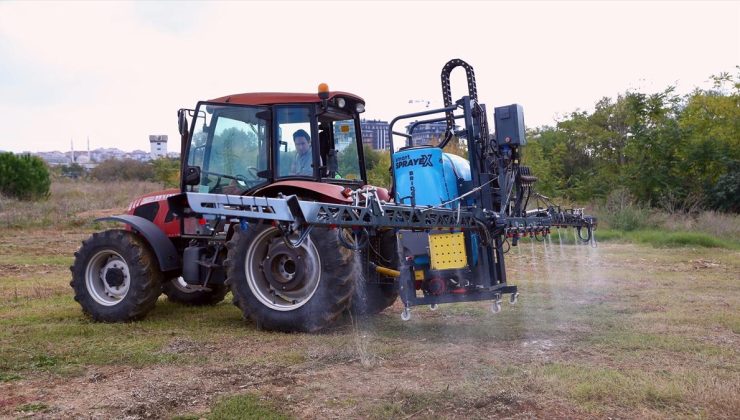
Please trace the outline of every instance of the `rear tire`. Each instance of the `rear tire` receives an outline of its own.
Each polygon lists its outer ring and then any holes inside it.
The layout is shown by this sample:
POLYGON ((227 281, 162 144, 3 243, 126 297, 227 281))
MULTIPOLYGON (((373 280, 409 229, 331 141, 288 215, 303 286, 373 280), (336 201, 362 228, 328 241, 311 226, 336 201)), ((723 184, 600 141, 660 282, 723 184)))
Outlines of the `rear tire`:
POLYGON ((277 228, 262 224, 250 225, 246 232, 236 225, 233 238, 227 243, 228 256, 225 262, 228 282, 234 295, 234 304, 242 310, 245 319, 251 319, 261 329, 288 332, 314 332, 329 326, 349 307, 353 290, 353 283, 350 277, 353 266, 351 252, 339 244, 334 230, 315 227, 307 239, 295 250, 285 246, 277 228))
POLYGON ((118 230, 110 230, 94 234, 86 240, 75 254, 75 262, 70 268, 72 272, 72 279, 70 283, 75 293, 74 299, 82 306, 83 312, 96 321, 111 322, 122 322, 140 319, 153 309, 161 290, 162 274, 152 253, 141 238, 130 231, 118 230))
POLYGON ((209 284, 207 288, 211 290, 203 290, 186 283, 180 276, 162 284, 162 291, 171 302, 190 306, 204 306, 215 305, 222 301, 229 290, 228 286, 224 284, 209 284))

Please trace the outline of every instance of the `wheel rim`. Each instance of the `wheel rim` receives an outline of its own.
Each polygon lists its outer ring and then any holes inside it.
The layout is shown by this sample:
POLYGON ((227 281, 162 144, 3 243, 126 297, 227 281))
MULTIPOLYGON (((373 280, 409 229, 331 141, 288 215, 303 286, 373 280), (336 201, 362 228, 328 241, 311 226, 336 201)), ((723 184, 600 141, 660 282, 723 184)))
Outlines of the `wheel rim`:
POLYGON ((105 306, 113 306, 121 302, 126 296, 129 290, 131 282, 131 277, 129 268, 127 263, 120 254, 112 250, 103 250, 95 254, 90 260, 86 269, 85 279, 87 289, 91 297, 98 303, 105 306))
POLYGON ((299 308, 307 303, 313 296, 318 288, 321 279, 320 270, 320 259, 317 249, 311 240, 307 239, 298 248, 294 249, 287 247, 280 236, 280 232, 275 228, 269 228, 259 233, 251 243, 247 251, 244 268, 248 285, 253 295, 264 305, 271 309, 279 311, 291 311, 299 308))

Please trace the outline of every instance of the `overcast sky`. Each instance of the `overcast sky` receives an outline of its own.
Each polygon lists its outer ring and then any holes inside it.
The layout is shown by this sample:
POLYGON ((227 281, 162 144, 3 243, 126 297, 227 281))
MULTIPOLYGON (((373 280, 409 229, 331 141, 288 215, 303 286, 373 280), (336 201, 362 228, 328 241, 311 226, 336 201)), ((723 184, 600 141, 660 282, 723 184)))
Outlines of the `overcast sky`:
MULTIPOLYGON (((517 102, 523 105, 527 126, 552 125, 557 117, 578 109, 590 109, 599 98, 633 89, 654 92, 676 83, 682 93, 696 86, 707 87, 709 75, 733 71, 740 62, 740 2, 443 2, 421 1, 347 2, 132 2, 60 2, 0 1, 0 151, 69 151, 71 139, 79 151, 89 137, 92 148, 149 149, 148 134, 169 134, 171 150, 177 150, 176 109, 195 106, 195 102, 234 93, 263 91, 314 92, 318 84, 326 81, 332 90, 349 91, 365 98, 368 107, 363 117, 390 120, 396 115, 422 109, 425 104, 409 104, 409 100, 431 101, 432 106, 441 106, 440 68, 451 58, 463 58, 475 68, 480 101, 491 107, 517 102)), ((460 68, 453 72, 453 98, 465 95, 464 72, 460 68)))

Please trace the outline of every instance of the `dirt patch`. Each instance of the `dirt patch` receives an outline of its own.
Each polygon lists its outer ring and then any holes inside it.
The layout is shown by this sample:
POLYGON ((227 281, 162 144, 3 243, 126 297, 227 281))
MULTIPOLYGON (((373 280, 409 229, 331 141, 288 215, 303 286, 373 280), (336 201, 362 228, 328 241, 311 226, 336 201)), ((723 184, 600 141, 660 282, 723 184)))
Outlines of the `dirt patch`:
POLYGON ((3 411, 9 410, 13 411, 15 408, 20 406, 30 401, 27 397, 20 395, 13 395, 7 396, 0 398, 0 412, 3 411))

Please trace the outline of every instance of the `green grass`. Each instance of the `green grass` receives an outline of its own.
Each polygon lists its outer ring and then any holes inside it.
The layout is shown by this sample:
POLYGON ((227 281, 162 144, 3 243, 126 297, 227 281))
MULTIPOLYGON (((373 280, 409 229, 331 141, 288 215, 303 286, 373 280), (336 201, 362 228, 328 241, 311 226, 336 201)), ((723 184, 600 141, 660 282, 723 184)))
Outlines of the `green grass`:
POLYGON ((740 241, 734 240, 724 240, 705 233, 672 231, 662 230, 644 230, 624 231, 608 229, 598 229, 596 232, 596 239, 603 242, 612 241, 631 242, 649 245, 656 247, 695 247, 718 248, 736 250, 740 249, 740 241))
POLYGON ((72 255, 64 256, 55 255, 53 256, 36 256, 18 255, 12 256, 0 256, 0 264, 38 265, 51 265, 68 267, 73 264, 74 259, 72 255))
POLYGON ((5 375, 17 375, 23 372, 48 372, 65 374, 76 372, 80 366, 95 365, 125 365, 137 367, 155 364, 199 363, 205 361, 206 354, 197 352, 198 341, 213 340, 216 335, 229 333, 231 337, 238 337, 248 332, 236 311, 229 304, 223 303, 205 312, 200 308, 185 307, 161 301, 145 322, 138 322, 110 324, 93 322, 83 316, 78 306, 68 294, 49 298, 24 301, 16 304, 0 306, 0 370, 5 375), (182 354, 164 351, 170 341, 179 337, 186 337, 193 342, 193 354, 182 354))
POLYGON ((692 355, 710 356, 722 353, 721 349, 714 346, 700 343, 695 340, 682 337, 678 335, 660 334, 640 331, 632 327, 619 326, 603 331, 597 331, 588 337, 585 341, 595 348, 601 348, 605 353, 622 354, 629 352, 657 353, 662 352, 685 353, 692 355))
POLYGON ((17 374, 7 373, 6 373, 0 372, 0 382, 7 382, 21 379, 23 377, 17 374))
POLYGON ((579 403, 586 410, 597 410, 604 405, 623 407, 645 406, 658 409, 673 408, 682 410, 686 391, 673 380, 641 371, 558 363, 552 363, 542 367, 539 371, 546 381, 551 381, 556 387, 579 403))
POLYGON ((245 394, 225 398, 216 403, 206 418, 210 420, 236 420, 240 419, 249 420, 285 420, 293 418, 285 414, 274 404, 261 400, 258 396, 251 394, 245 394))
POLYGON ((16 411, 26 413, 44 412, 49 408, 46 404, 40 403, 28 403, 17 407, 16 411))
MULTIPOLYGON (((628 242, 648 245, 659 248, 682 247, 694 247, 717 248, 740 250, 740 240, 725 239, 706 233, 664 230, 656 229, 642 229, 626 231, 622 230, 598 228, 595 232, 595 238, 597 242, 628 242)), ((551 234, 551 240, 553 244, 574 245, 576 241, 573 229, 554 229, 551 234)), ((520 238, 518 246, 528 246, 532 242, 538 245, 539 241, 529 238, 520 238)), ((579 244, 588 245, 580 240, 579 244)), ((584 230, 583 236, 587 236, 584 230)))

